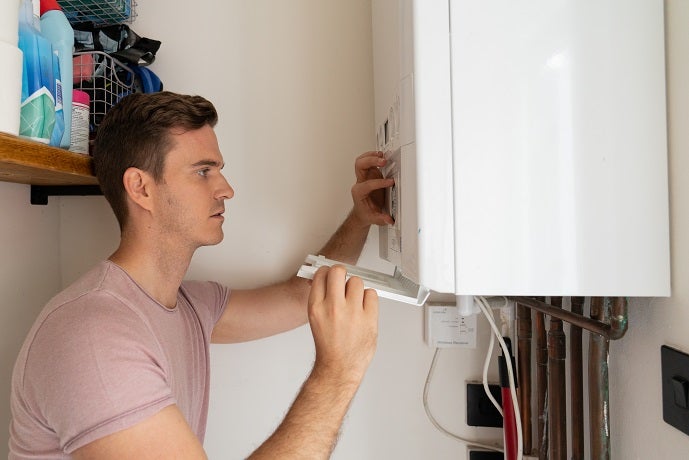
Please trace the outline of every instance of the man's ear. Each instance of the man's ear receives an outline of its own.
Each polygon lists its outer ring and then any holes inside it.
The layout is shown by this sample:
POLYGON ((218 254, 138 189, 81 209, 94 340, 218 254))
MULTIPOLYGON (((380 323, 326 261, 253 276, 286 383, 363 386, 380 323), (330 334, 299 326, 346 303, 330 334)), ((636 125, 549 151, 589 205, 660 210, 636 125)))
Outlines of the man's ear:
POLYGON ((152 206, 152 186, 154 181, 148 173, 140 169, 134 167, 130 167, 123 173, 123 184, 129 198, 143 209, 150 210, 152 206))

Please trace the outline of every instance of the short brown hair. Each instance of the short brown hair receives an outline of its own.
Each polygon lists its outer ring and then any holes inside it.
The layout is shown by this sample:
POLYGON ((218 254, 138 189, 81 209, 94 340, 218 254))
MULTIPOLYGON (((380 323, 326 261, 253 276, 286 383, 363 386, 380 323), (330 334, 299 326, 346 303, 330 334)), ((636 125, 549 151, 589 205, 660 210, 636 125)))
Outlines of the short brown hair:
POLYGON ((120 229, 124 229, 128 216, 126 193, 123 183, 124 172, 131 166, 149 172, 157 183, 162 179, 166 155, 172 146, 169 134, 174 129, 188 131, 201 128, 206 125, 214 127, 218 119, 218 115, 212 103, 200 96, 183 95, 166 91, 154 93, 135 93, 126 97, 109 110, 98 128, 93 151, 94 169, 104 195, 110 204, 118 221, 120 229))

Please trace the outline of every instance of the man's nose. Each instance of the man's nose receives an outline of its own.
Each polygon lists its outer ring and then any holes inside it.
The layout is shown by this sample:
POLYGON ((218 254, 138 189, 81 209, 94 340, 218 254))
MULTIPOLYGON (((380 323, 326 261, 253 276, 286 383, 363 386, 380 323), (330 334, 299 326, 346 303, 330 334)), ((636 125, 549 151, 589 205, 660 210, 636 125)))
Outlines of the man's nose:
POLYGON ((224 200, 231 199, 234 195, 234 190, 225 177, 221 173, 221 178, 222 182, 220 187, 215 198, 224 200))

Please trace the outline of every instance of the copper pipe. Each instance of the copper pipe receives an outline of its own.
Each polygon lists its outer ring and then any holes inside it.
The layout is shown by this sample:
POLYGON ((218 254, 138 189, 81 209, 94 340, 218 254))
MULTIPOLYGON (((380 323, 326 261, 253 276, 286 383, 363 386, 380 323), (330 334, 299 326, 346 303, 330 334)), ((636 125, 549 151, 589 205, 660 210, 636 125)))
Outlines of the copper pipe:
POLYGON ((622 338, 625 334, 628 328, 628 321, 627 298, 623 297, 615 297, 612 302, 612 311, 610 317, 610 329, 611 333, 607 336, 611 340, 617 340, 622 338))
MULTIPOLYGON (((570 360, 571 398, 571 430, 572 452, 571 460, 584 460, 584 435, 583 384, 583 368, 582 345, 582 329, 575 325, 571 325, 570 330, 570 360)), ((585 297, 571 297, 571 310, 573 314, 583 315, 585 297)))
MULTIPOLYGON (((590 318, 585 317, 576 307, 570 312, 545 303, 542 298, 517 297, 509 296, 519 304, 536 310, 535 321, 536 335, 537 389, 538 430, 537 435, 539 460, 548 460, 548 431, 547 397, 548 393, 547 374, 547 348, 542 345, 546 342, 545 325, 545 313, 553 319, 569 322, 575 327, 583 328, 590 332, 588 373, 589 383, 589 411, 591 435, 590 450, 592 460, 608 460, 610 456, 609 391, 608 366, 609 352, 609 340, 617 340, 624 336, 628 328, 627 298, 619 297, 606 301, 601 297, 592 297, 590 318)), ((557 341, 553 340, 552 346, 557 348, 557 341)))
POLYGON ((532 450, 532 425, 531 402, 531 351, 532 329, 531 310, 524 306, 516 304, 517 320, 518 360, 518 383, 519 381, 518 393, 523 439, 523 454, 530 454, 532 450))
MULTIPOLYGON (((566 384, 566 372, 565 368, 566 350, 566 338, 561 319, 551 317, 547 337, 548 347, 548 387, 549 455, 549 460, 565 460, 567 455, 566 384)), ((551 297, 551 304, 556 308, 562 308, 562 297, 551 297)))
MULTIPOLYGON (((590 451, 592 460, 608 460, 610 456, 610 451, 609 398, 608 391, 609 387, 608 374, 609 339, 601 335, 591 334, 590 338, 589 353, 589 403, 590 425, 590 451)), ((594 296, 591 300, 591 317, 600 321, 604 321, 609 317, 610 309, 609 300, 594 296)))
MULTIPOLYGON (((538 422, 537 441, 539 460, 548 460, 548 435, 547 404, 548 383, 547 378, 547 364, 548 360, 547 353, 547 342, 545 324, 545 315, 541 312, 537 311, 535 315, 536 343, 536 362, 537 410, 538 422)), ((520 304, 522 299, 517 299, 520 304)))
POLYGON ((609 324, 590 318, 572 313, 572 312, 554 307, 536 298, 507 296, 510 299, 516 301, 537 311, 572 324, 610 339, 615 340, 622 338, 626 332, 627 328, 627 304, 625 298, 617 298, 613 305, 613 317, 609 324))

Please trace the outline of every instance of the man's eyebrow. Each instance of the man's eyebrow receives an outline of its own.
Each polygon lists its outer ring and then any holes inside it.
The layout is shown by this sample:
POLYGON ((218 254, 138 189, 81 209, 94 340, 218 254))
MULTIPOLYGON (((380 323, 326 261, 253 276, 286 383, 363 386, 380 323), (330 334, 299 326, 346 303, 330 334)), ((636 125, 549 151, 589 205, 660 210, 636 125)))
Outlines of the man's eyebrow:
POLYGON ((208 159, 204 159, 196 162, 191 165, 191 167, 207 166, 211 166, 218 167, 221 169, 224 167, 224 163, 221 163, 217 161, 208 159))

